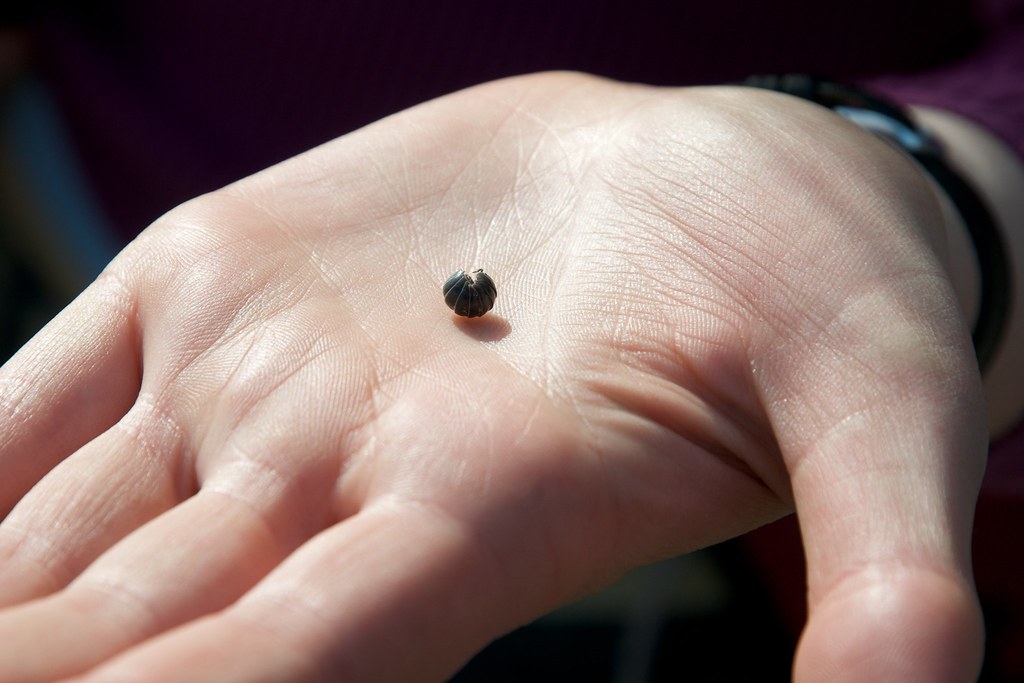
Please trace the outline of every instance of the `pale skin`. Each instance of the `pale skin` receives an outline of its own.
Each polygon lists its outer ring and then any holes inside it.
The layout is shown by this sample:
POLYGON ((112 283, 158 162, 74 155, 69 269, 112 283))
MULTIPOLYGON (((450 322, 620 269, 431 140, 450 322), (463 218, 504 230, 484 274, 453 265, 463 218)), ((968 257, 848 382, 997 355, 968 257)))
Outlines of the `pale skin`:
POLYGON ((545 74, 487 84, 399 114, 177 208, 159 220, 114 260, 102 276, 0 370, 0 680, 10 683, 53 681, 442 681, 488 641, 574 597, 596 590, 630 568, 727 539, 797 510, 807 552, 810 617, 794 663, 796 681, 968 681, 978 674, 983 635, 970 569, 969 538, 987 439, 980 378, 944 262, 941 212, 921 174, 892 149, 823 109, 782 96, 733 88, 655 89, 569 74, 545 74), (497 281, 495 310, 474 322, 457 319, 444 305, 439 286, 452 271, 482 267, 497 281))

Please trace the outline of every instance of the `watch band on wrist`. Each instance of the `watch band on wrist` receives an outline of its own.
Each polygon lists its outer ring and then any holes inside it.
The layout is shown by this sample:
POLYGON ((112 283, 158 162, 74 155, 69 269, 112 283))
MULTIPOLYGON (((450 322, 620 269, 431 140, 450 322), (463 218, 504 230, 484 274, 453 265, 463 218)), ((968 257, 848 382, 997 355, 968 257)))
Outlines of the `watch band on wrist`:
POLYGON ((968 182, 946 163, 941 145, 927 131, 920 129, 898 105, 856 86, 806 74, 785 74, 781 75, 753 75, 740 84, 789 94, 824 106, 865 129, 891 142, 915 159, 946 193, 966 225, 974 247, 981 275, 979 311, 971 334, 980 368, 984 371, 994 356, 1006 326, 1011 288, 1011 275, 1003 241, 997 229, 991 212, 984 201, 968 182))

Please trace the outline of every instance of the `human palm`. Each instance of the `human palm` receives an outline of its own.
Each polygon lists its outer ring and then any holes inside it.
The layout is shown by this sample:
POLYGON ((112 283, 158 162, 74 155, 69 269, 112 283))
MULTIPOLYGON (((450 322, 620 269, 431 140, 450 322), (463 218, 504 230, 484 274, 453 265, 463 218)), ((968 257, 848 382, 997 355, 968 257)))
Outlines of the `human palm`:
POLYGON ((145 231, 76 302, 5 366, 0 377, 0 510, 11 510, 0 528, 0 678, 11 683, 57 680, 99 666, 91 680, 287 681, 443 679, 489 639, 640 564, 724 540, 798 509, 807 547, 812 617, 796 668, 801 680, 960 680, 975 672, 980 649, 967 546, 984 445, 978 383, 966 334, 940 261, 934 204, 915 170, 888 148, 811 105, 738 89, 661 90, 551 73, 489 84, 404 112, 178 208, 145 231), (484 319, 458 319, 445 307, 439 286, 454 270, 479 267, 498 282, 498 303, 484 319))

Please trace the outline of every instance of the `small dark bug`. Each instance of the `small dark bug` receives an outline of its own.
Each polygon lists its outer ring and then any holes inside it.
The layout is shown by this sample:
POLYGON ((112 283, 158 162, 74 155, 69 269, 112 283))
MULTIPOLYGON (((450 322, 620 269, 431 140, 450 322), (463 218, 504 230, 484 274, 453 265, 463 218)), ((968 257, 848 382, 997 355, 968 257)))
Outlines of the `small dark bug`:
POLYGON ((457 271, 447 279, 443 286, 443 292, 446 304, 458 315, 471 318, 481 316, 488 312, 493 307, 496 297, 496 287, 493 281, 481 268, 468 275, 462 270, 457 271))

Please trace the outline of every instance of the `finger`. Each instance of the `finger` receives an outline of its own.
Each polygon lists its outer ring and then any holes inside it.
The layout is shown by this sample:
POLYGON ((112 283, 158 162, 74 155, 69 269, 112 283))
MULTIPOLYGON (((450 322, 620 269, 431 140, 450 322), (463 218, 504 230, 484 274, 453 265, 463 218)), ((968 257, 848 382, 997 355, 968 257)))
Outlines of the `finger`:
POLYGON ((184 499, 194 490, 191 474, 184 464, 182 432, 148 400, 143 399, 114 426, 62 462, 25 496, 0 526, 0 606, 9 605, 46 595, 66 585, 97 557, 127 534, 184 499))
POLYGON ((134 297, 115 276, 104 274, 87 289, 0 369, 0 487, 0 520, 4 517, 20 498, 47 472, 64 458, 115 423, 131 406, 141 384, 134 328, 134 297))
POLYGON ((312 539, 235 605, 219 614, 182 627, 131 650, 81 680, 94 682, 183 680, 216 682, 443 680, 489 640, 532 614, 533 597, 525 590, 518 601, 510 595, 500 564, 479 547, 464 525, 422 506, 377 504, 312 539))
POLYGON ((146 525, 102 556, 64 591, 0 614, 0 640, 6 644, 0 652, 0 680, 11 683, 30 683, 47 681, 85 671, 130 646, 194 618, 224 608, 267 573, 291 549, 278 521, 270 521, 251 503, 209 488, 146 525))
POLYGON ((331 480, 316 473, 314 486, 300 476, 286 476, 267 465, 238 457, 211 473, 200 493, 138 529, 91 564, 66 590, 0 614, 0 640, 11 645, 0 652, 0 680, 23 683, 42 681, 83 671, 128 647, 197 616, 223 608, 250 587, 304 539, 321 528, 326 518, 325 507, 333 488, 331 480))
POLYGON ((762 389, 789 468, 807 558, 810 615, 795 664, 796 681, 973 681, 980 667, 982 628, 971 577, 970 540, 973 509, 984 464, 985 435, 979 382, 966 332, 960 328, 952 298, 935 278, 928 291, 915 294, 918 310, 911 311, 887 295, 849 301, 841 315, 810 344, 797 342, 777 347, 765 360, 762 389))

